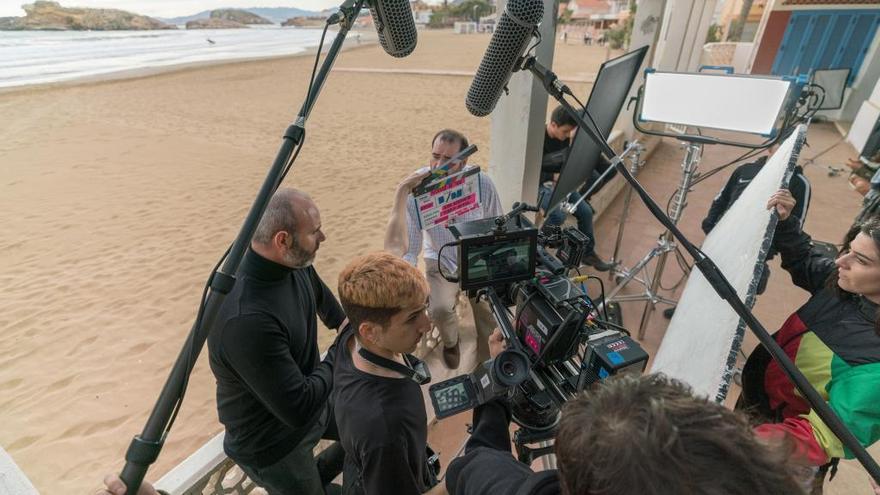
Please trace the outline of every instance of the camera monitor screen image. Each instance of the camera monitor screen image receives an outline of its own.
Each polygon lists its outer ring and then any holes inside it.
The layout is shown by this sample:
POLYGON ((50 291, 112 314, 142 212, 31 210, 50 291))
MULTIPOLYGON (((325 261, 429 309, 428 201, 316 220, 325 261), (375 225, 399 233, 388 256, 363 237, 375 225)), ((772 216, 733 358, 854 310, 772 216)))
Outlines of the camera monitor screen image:
POLYGON ((475 405, 476 401, 476 393, 472 389, 473 385, 466 380, 459 379, 457 380, 453 379, 431 387, 433 404, 436 415, 442 418, 466 410, 475 405))
POLYGON ((534 273, 535 265, 537 232, 533 230, 527 230, 496 236, 491 236, 462 240, 460 255, 462 263, 461 285, 463 289, 473 289, 531 278, 534 273))

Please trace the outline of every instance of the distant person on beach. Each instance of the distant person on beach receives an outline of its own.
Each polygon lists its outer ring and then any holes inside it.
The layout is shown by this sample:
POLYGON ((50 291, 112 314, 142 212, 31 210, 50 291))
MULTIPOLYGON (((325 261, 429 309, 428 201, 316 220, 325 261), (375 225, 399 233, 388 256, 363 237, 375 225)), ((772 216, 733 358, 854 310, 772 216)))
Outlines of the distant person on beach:
POLYGON ((332 345, 323 361, 319 355, 317 316, 329 328, 343 328, 347 321, 339 303, 312 266, 318 248, 325 239, 317 206, 308 195, 296 189, 280 189, 273 196, 257 228, 237 275, 238 279, 219 310, 216 323, 208 338, 210 365, 216 379, 219 420, 225 425, 224 450, 251 479, 272 494, 322 495, 336 492, 330 482, 341 472, 344 453, 336 442, 315 458, 312 451, 321 438, 338 440, 332 408, 328 401, 331 392, 335 351, 332 345))
MULTIPOLYGON (((445 225, 438 225, 423 231, 419 222, 415 199, 411 193, 413 187, 419 183, 418 177, 426 175, 429 171, 448 161, 455 155, 469 145, 467 138, 459 132, 451 129, 445 129, 438 132, 431 141, 432 148, 428 166, 418 170, 399 185, 387 230, 385 249, 402 257, 414 266, 423 248, 427 277, 431 294, 429 310, 433 323, 437 326, 444 344, 443 361, 450 370, 458 368, 460 360, 460 322, 455 309, 460 291, 458 284, 447 281, 441 274, 438 265, 443 264, 443 274, 453 274, 458 272, 458 263, 454 250, 446 249, 441 257, 439 252, 441 247, 455 239, 448 227, 453 224, 497 216, 503 213, 498 194, 494 184, 486 174, 478 173, 481 203, 479 207, 449 219, 445 225), (405 207, 406 215, 401 214, 405 207)), ((489 358, 489 350, 486 343, 496 324, 487 302, 471 298, 470 303, 475 321, 477 337, 477 363, 489 358)), ((449 166, 448 173, 453 174, 470 168, 466 158, 449 166)))

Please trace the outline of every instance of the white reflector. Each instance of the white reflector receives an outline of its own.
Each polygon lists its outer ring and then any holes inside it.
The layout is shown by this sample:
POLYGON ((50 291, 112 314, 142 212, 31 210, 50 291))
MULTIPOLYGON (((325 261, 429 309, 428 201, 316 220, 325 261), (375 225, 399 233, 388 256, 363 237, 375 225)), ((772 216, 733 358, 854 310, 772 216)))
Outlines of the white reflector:
MULTIPOLYGON (((659 349, 653 362, 651 372, 661 372, 690 384, 696 393, 721 401, 725 398, 745 330, 745 324, 726 302, 720 298, 696 267, 691 273, 659 349)), ((766 203, 772 194, 788 183, 805 137, 806 127, 801 124, 767 162, 706 238, 701 248, 716 264, 748 307, 752 307, 765 258, 770 247, 776 221, 771 222, 771 211, 766 208, 766 203)))
POLYGON ((640 120, 749 133, 770 137, 791 86, 791 82, 776 78, 703 73, 646 72, 640 120))

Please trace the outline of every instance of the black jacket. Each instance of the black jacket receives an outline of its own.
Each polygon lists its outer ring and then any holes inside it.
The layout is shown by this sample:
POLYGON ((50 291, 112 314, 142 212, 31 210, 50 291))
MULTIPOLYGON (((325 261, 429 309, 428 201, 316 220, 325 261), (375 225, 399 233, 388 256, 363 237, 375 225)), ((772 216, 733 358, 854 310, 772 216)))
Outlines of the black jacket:
POLYGON ((570 139, 559 140, 550 136, 545 129, 545 136, 543 144, 543 154, 540 178, 541 184, 553 180, 553 175, 560 172, 566 161, 570 150, 570 139))
MULTIPOLYGON (((739 197, 752 180, 760 171, 767 159, 766 155, 754 161, 740 166, 735 169, 719 194, 714 198, 706 217, 702 222, 701 228, 707 235, 720 220, 723 215, 739 197)), ((801 220, 801 226, 805 219, 810 201, 810 183, 803 174, 803 170, 800 166, 796 166, 789 183, 789 189, 797 202, 792 214, 801 220)))
POLYGON ((510 412, 502 402, 495 400, 475 408, 473 415, 473 433, 466 446, 465 455, 453 460, 446 471, 446 488, 450 495, 555 495, 561 493, 556 469, 534 472, 526 465, 515 459, 511 453, 509 431, 510 412))
POLYGON ((264 258, 248 249, 240 268, 237 281, 220 308, 214 328, 208 338, 210 365, 216 379, 219 418, 226 428, 224 450, 235 462, 256 467, 264 467, 275 463, 292 450, 326 407, 332 384, 334 349, 329 350, 325 360, 321 362, 317 342, 317 314, 328 327, 337 328, 344 319, 343 309, 312 267, 293 270, 264 258))

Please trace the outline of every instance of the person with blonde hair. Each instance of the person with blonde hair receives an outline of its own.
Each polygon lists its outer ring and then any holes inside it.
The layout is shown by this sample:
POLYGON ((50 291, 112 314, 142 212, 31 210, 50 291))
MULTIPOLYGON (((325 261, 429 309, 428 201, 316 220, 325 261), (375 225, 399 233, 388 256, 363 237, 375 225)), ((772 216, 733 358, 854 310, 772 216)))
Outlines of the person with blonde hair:
MULTIPOLYGON (((336 420, 346 457, 343 472, 343 489, 346 494, 376 494, 417 495, 427 492, 436 482, 427 465, 427 417, 420 385, 427 383, 431 376, 423 363, 411 355, 431 325, 427 312, 428 307, 429 285, 424 275, 408 262, 387 252, 378 252, 359 257, 351 261, 339 274, 338 296, 351 324, 350 329, 341 335, 337 349, 333 398, 336 420)), ((493 334, 494 343, 490 342, 490 354, 500 350, 500 334, 493 334)))

